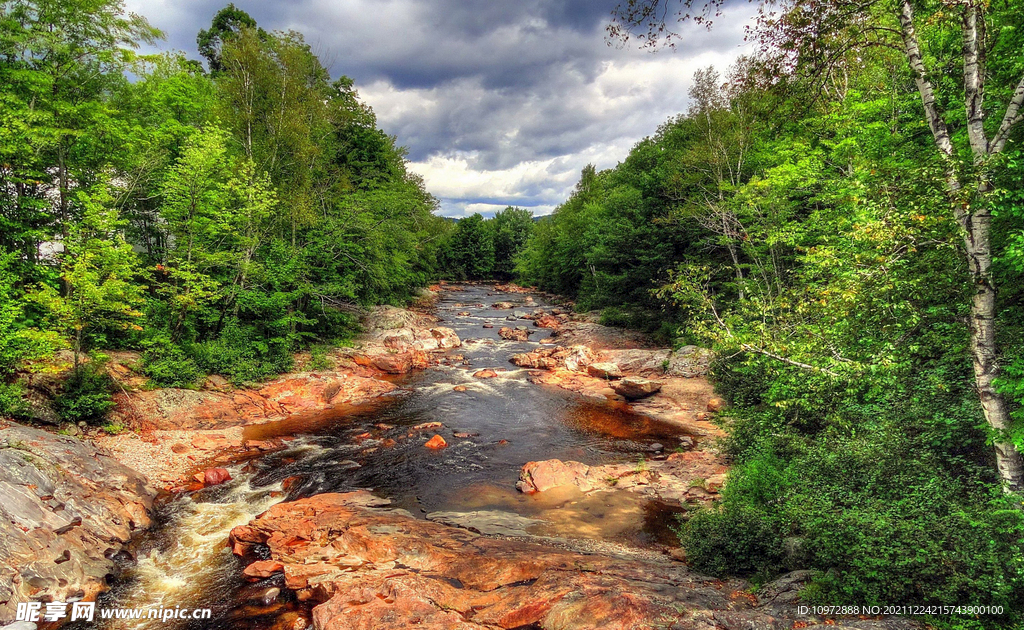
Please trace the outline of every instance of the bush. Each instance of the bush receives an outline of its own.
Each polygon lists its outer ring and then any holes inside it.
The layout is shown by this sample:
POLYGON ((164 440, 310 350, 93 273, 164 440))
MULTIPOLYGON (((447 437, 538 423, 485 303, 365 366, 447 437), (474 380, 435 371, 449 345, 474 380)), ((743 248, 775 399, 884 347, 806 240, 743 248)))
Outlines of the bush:
POLYGON ((142 372, 156 384, 163 387, 176 387, 189 388, 194 387, 205 374, 199 368, 193 358, 189 356, 182 348, 174 344, 168 338, 160 337, 145 343, 147 347, 142 357, 142 372))
POLYGON ((105 369, 105 361, 95 358, 91 361, 78 366, 64 382, 61 393, 54 399, 53 405, 56 412, 62 420, 75 423, 82 421, 95 425, 101 424, 106 415, 115 405, 113 400, 114 382, 105 369))
POLYGON ((283 340, 267 340, 254 332, 239 326, 232 326, 224 330, 218 338, 190 346, 189 351, 199 368, 208 373, 221 374, 237 385, 242 385, 259 382, 290 370, 294 361, 287 343, 283 340))
POLYGON ((680 529, 680 540, 692 568, 701 573, 719 577, 734 575, 753 576, 765 579, 779 572, 783 557, 783 544, 778 519, 762 511, 733 501, 719 507, 703 510, 694 515, 680 529))
POLYGON ((30 409, 23 397, 23 388, 17 384, 0 383, 0 416, 6 416, 16 418, 28 416, 30 413, 30 409))

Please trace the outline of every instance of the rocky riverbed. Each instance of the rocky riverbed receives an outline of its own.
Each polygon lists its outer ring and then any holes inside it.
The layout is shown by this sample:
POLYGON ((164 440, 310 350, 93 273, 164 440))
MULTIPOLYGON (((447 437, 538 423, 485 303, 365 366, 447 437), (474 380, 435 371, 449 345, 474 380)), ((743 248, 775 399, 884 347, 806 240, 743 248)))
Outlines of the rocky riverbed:
MULTIPOLYGON (((10 593, 0 590, 0 622, 7 622, 17 600, 96 596, 112 571, 122 577, 114 602, 135 607, 143 598, 167 605, 211 605, 215 618, 202 627, 277 630, 364 628, 615 628, 786 629, 828 623, 875 629, 911 627, 901 620, 830 620, 798 616, 793 605, 806 574, 791 575, 757 592, 742 581, 722 581, 690 573, 670 529, 676 514, 714 503, 729 466, 714 448, 720 430, 713 420, 724 409, 705 377, 711 354, 698 348, 657 349, 641 334, 606 327, 519 286, 440 286, 433 309, 417 311, 383 307, 369 313, 356 345, 331 352, 327 369, 309 370, 307 357, 297 356, 298 371, 248 390, 212 376, 200 390, 148 389, 131 368, 134 356, 119 352, 110 366, 122 389, 115 421, 135 429, 115 436, 87 430, 84 440, 8 424, 3 430, 33 432, 29 441, 19 434, 1 452, 26 472, 0 488, 0 495, 18 497, 4 523, 3 570, 15 580, 10 593), (120 554, 123 543, 150 524, 156 488, 171 497, 156 515, 162 526, 120 554), (69 497, 77 492, 91 499, 89 509, 69 497)), ((53 383, 42 377, 31 385, 38 395, 53 383)))

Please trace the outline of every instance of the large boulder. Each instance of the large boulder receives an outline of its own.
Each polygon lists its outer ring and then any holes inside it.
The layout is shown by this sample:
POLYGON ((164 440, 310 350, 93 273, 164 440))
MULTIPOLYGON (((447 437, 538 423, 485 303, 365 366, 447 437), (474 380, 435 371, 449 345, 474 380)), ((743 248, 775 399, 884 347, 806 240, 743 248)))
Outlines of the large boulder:
POLYGON ((628 377, 615 381, 611 382, 610 387, 617 393, 628 399, 633 400, 644 398, 653 395, 662 389, 662 382, 636 377, 628 377))
POLYGON ((0 533, 0 625, 14 621, 17 603, 29 601, 64 601, 77 596, 91 598, 108 587, 106 577, 114 568, 113 558, 135 533, 149 526, 155 490, 147 485, 143 477, 90 444, 74 438, 51 434, 37 429, 0 421, 0 533))
POLYGON ((593 489, 601 482, 589 476, 590 469, 588 465, 573 461, 564 462, 556 459, 537 462, 529 462, 522 467, 520 474, 520 479, 515 486, 521 491, 528 494, 546 491, 556 487, 569 486, 574 486, 585 492, 593 489))
POLYGON ((600 363, 592 363, 586 367, 589 375, 598 378, 609 380, 617 379, 622 377, 622 373, 620 369, 616 364, 612 363, 598 362, 600 363))

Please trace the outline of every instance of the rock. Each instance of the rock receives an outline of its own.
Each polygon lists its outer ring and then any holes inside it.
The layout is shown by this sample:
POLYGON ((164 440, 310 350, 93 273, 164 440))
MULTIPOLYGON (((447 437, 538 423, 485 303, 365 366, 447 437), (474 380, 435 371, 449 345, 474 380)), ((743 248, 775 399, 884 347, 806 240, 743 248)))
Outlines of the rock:
MULTIPOLYGON (((251 524, 267 537, 272 560, 282 563, 286 587, 295 591, 296 598, 312 608, 313 626, 319 630, 485 630, 497 628, 534 628, 544 630, 635 630, 658 627, 682 630, 765 630, 797 627, 794 608, 760 609, 744 581, 714 579, 696 574, 680 563, 639 561, 597 554, 584 555, 533 542, 492 538, 430 520, 420 520, 398 510, 368 508, 360 504, 367 491, 341 494, 324 494, 273 506, 251 524), (295 527, 302 525, 308 544, 293 545, 295 527)), ((431 514, 431 518, 471 527, 526 530, 520 517, 483 512, 474 514, 431 514)), ((910 627, 885 620, 871 630, 892 630, 910 627)))
POLYGON ((179 442, 172 445, 171 448, 172 452, 179 454, 187 453, 191 449, 188 445, 179 442))
POLYGON ((510 302, 495 302, 492 306, 492 308, 502 310, 512 309, 515 306, 510 302))
POLYGON ((120 464, 108 454, 87 442, 12 423, 0 423, 0 545, 0 623, 14 620, 18 603, 30 601, 64 601, 83 594, 88 600, 107 589, 106 576, 114 570, 114 557, 133 535, 150 526, 151 510, 156 492, 140 474, 120 464))
POLYGON ((653 443, 647 446, 647 452, 660 452, 664 450, 664 445, 659 443, 653 443))
POLYGON ((602 378, 608 380, 617 379, 622 377, 622 372, 616 364, 603 362, 601 363, 592 363, 586 367, 589 375, 598 378, 602 378))
POLYGON ((370 364, 374 367, 384 372, 392 374, 403 374, 415 369, 421 369, 426 368, 429 364, 429 360, 425 352, 419 351, 411 351, 407 352, 397 352, 393 354, 382 354, 373 356, 369 358, 370 364))
POLYGON ((442 436, 436 434, 426 442, 424 446, 431 449, 438 450, 445 448, 447 445, 447 443, 442 436))
POLYGON ((633 400, 647 397, 659 392, 662 386, 662 382, 635 377, 628 377, 615 381, 611 381, 611 388, 617 393, 628 399, 633 400))
POLYGON ((231 389, 231 384, 225 377, 215 374, 207 376, 203 386, 208 389, 219 390, 226 390, 231 389))
POLYGON ((517 310, 513 312, 513 316, 518 319, 522 319, 528 317, 529 314, 526 312, 521 310, 517 310))
POLYGON ((514 341, 527 341, 529 337, 529 331, 507 327, 500 328, 498 333, 501 338, 514 341))
POLYGON ((538 317, 534 320, 534 324, 536 327, 554 329, 559 327, 560 323, 558 319, 554 316, 545 314, 538 317))
POLYGON ((579 371, 586 368, 594 359, 595 355, 587 346, 577 345, 564 349, 564 354, 560 357, 560 361, 568 371, 579 371))
POLYGON ((203 483, 208 486, 218 485, 232 479, 230 473, 224 468, 218 468, 206 469, 203 474, 203 483))
POLYGON ((242 573, 249 578, 262 579, 267 578, 276 573, 283 572, 284 566, 280 561, 272 560, 255 561, 248 565, 242 573))
POLYGON ((497 377, 497 373, 491 369, 485 369, 477 371, 473 375, 473 377, 480 379, 494 378, 497 377))
POLYGON ((527 353, 516 354, 511 357, 510 362, 521 367, 552 370, 558 367, 564 367, 571 371, 577 371, 586 368, 594 358, 594 353, 584 346, 573 346, 567 348, 561 347, 546 348, 527 353))
POLYGON ((437 421, 428 422, 419 424, 412 427, 413 430, 418 431, 440 428, 444 426, 442 422, 437 421))
POLYGON ((460 392, 466 392, 468 388, 466 386, 462 385, 458 385, 453 387, 453 391, 460 392))
POLYGON ((591 468, 583 463, 573 461, 565 462, 555 459, 538 462, 529 462, 521 468, 520 480, 516 485, 517 489, 525 493, 543 492, 552 488, 563 486, 575 486, 584 491, 592 490, 595 485, 592 479, 587 476, 591 468))
POLYGON ((717 397, 713 397, 708 401, 707 406, 707 412, 717 412, 721 410, 725 407, 725 402, 723 398, 717 397))
POLYGON ((426 519, 435 522, 450 526, 462 528, 481 534, 495 536, 526 537, 532 536, 527 531, 529 527, 545 523, 541 520, 528 518, 510 512, 485 510, 469 512, 436 512, 427 514, 426 519))
POLYGON ((454 432, 453 434, 455 438, 465 439, 479 436, 479 433, 467 432, 454 432))
POLYGON ((487 329, 492 329, 495 327, 491 324, 484 324, 483 323, 482 328, 487 329))
POLYGON ((456 314, 459 316, 469 316, 472 314, 468 311, 460 311, 456 314))

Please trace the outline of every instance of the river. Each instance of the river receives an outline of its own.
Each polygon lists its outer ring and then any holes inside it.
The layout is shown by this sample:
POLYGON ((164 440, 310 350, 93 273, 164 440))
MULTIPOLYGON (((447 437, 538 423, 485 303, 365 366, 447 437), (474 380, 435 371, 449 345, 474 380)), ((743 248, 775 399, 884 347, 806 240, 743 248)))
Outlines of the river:
MULTIPOLYGON (((527 372, 508 363, 512 354, 535 349, 552 331, 533 327, 531 321, 510 316, 549 305, 536 295, 533 303, 510 310, 493 308, 494 302, 522 300, 526 295, 495 292, 489 285, 464 285, 445 292, 436 308, 442 324, 456 330, 464 345, 450 352, 466 359, 413 373, 397 380, 400 390, 362 406, 284 420, 246 429, 253 438, 287 437, 287 449, 233 464, 231 482, 175 497, 160 507, 156 525, 132 550, 137 561, 125 565, 106 601, 110 606, 212 608, 212 620, 148 624, 152 627, 283 629, 308 612, 274 581, 251 585, 241 578, 242 565, 226 546, 227 533, 278 502, 321 493, 365 488, 416 515, 483 510, 510 512, 536 520, 529 533, 569 540, 598 541, 628 549, 646 549, 673 542, 671 508, 646 501, 629 492, 580 493, 553 491, 525 496, 514 488, 521 466, 528 461, 556 458, 587 463, 638 462, 676 448, 680 431, 607 402, 586 399, 558 388, 530 383, 527 372), (527 326, 532 332, 527 342, 506 341, 497 336, 500 326, 527 326), (436 451, 424 447, 423 442, 437 432, 450 446, 436 451), (475 371, 491 367, 499 375, 486 379, 474 378, 475 371), (444 426, 424 431, 412 428, 433 421, 444 426)), ((133 627, 147 626, 134 622, 106 622, 106 628, 133 627)))

